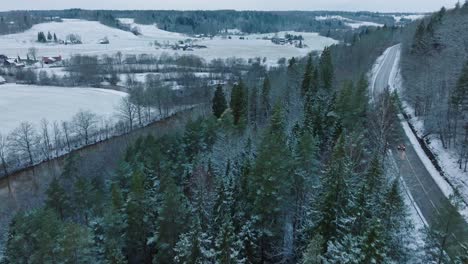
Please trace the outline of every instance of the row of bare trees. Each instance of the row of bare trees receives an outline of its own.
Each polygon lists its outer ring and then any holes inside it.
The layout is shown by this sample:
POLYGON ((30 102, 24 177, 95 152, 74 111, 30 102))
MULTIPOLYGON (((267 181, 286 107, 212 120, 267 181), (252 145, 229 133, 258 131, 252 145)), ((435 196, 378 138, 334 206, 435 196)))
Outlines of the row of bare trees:
POLYGON ((52 123, 45 119, 42 119, 38 127, 29 122, 23 122, 8 135, 0 135, 0 159, 3 170, 1 174, 8 175, 10 172, 25 166, 30 166, 44 160, 48 160, 75 149, 103 139, 109 136, 112 120, 98 117, 97 115, 89 111, 82 110, 77 113, 71 121, 65 121, 60 123, 56 121, 52 123))
MULTIPOLYGON (((137 86, 129 96, 123 98, 117 108, 117 118, 105 118, 89 111, 81 110, 73 116, 72 121, 50 122, 43 118, 37 126, 29 122, 23 122, 15 129, 7 135, 0 134, 0 177, 7 176, 12 172, 22 168, 34 165, 40 162, 58 157, 73 150, 108 139, 113 136, 121 135, 166 117, 185 107, 176 105, 172 97, 172 92, 169 87, 161 88, 156 88, 137 86)), ((149 76, 147 83, 153 85, 159 80, 149 76)))

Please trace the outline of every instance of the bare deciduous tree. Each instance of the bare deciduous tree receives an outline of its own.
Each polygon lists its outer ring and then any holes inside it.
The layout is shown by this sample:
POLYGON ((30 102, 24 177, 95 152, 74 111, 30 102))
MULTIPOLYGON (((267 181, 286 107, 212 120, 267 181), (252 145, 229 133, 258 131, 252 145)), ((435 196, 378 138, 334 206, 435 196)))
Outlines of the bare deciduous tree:
POLYGON ((59 124, 56 120, 55 122, 54 120, 53 125, 54 138, 55 154, 57 158, 59 155, 59 151, 61 147, 62 143, 61 142, 61 133, 59 124))
POLYGON ((37 59, 37 57, 38 49, 34 47, 32 47, 28 49, 28 55, 31 56, 34 61, 38 60, 37 59))
POLYGON ((41 125, 41 141, 42 149, 43 153, 47 160, 50 160, 51 156, 51 145, 49 133, 49 123, 46 119, 42 119, 41 122, 40 127, 41 125))
POLYGON ((95 128, 95 126, 97 122, 97 118, 95 114, 89 111, 80 110, 73 118, 73 122, 75 129, 80 138, 85 140, 85 145, 89 145, 89 139, 90 135, 95 128))
POLYGON ((68 122, 64 121, 63 123, 62 121, 62 129, 64 133, 65 138, 67 146, 67 150, 70 151, 71 151, 70 137, 71 127, 70 129, 70 124, 68 122))
POLYGON ((6 137, 2 136, 2 134, 0 134, 0 161, 2 165, 2 168, 4 176, 7 177, 7 182, 9 193, 11 193, 11 187, 9 179, 9 175, 7 159, 8 147, 8 142, 6 137))
POLYGON ((137 115, 137 110, 135 106, 130 100, 130 98, 126 97, 121 100, 121 101, 118 109, 120 118, 124 120, 128 125, 129 132, 133 130, 133 123, 135 119, 136 113, 137 115))
POLYGON ((32 124, 28 122, 24 122, 10 134, 10 141, 12 146, 15 151, 22 155, 27 155, 29 160, 29 165, 34 165, 33 154, 34 149, 37 145, 38 137, 36 132, 32 124))

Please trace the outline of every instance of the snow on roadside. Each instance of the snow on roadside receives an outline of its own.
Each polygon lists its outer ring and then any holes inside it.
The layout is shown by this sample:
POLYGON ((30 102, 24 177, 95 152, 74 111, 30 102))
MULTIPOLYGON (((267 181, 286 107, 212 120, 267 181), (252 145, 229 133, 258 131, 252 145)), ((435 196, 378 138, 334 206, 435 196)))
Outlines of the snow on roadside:
POLYGON ((408 123, 400 113, 399 116, 400 121, 405 133, 409 139, 413 147, 421 161, 441 190, 447 198, 454 194, 453 188, 448 184, 446 180, 442 177, 430 160, 426 155, 424 151, 420 145, 416 137, 413 133, 408 123))
MULTIPOLYGON (((373 95, 374 94, 375 86, 378 74, 382 68, 384 64, 383 62, 385 61, 392 47, 391 47, 387 49, 386 49, 382 55, 378 57, 372 68, 371 72, 369 74, 369 78, 371 81, 371 89, 370 94, 373 95)), ((371 97, 371 102, 375 100, 374 99, 372 95, 371 97)))
MULTIPOLYGON (((455 193, 452 186, 455 186, 461 195, 466 204, 468 200, 468 184, 462 179, 468 175, 463 176, 464 173, 456 167, 457 163, 456 155, 450 153, 450 151, 443 148, 441 142, 436 138, 432 138, 430 144, 427 145, 431 151, 436 157, 438 163, 441 167, 445 177, 439 172, 423 150, 416 136, 423 137, 425 129, 423 121, 414 117, 414 109, 404 100, 402 100, 403 111, 410 115, 410 121, 406 120, 402 115, 399 115, 400 121, 405 132, 420 159, 436 183, 447 198, 449 198, 455 193), (416 131, 416 135, 415 135, 410 127, 410 123, 416 131)), ((400 71, 400 62, 401 48, 398 53, 390 75, 389 84, 391 90, 395 90, 401 93, 402 89, 402 77, 400 71)), ((459 209, 460 214, 468 221, 468 207, 466 207, 459 209)))
POLYGON ((393 65, 390 75, 389 79, 389 83, 390 91, 395 91, 399 86, 400 88, 402 84, 401 80, 400 66, 399 68, 400 63, 401 51, 401 44, 397 44, 398 48, 397 52, 395 56, 396 58, 393 65))

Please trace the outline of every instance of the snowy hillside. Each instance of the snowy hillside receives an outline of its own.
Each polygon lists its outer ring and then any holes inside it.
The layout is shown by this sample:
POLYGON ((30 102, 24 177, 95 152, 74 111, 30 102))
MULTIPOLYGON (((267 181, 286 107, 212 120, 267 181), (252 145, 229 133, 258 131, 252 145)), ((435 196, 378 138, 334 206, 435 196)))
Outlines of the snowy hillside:
POLYGON ((38 127, 41 119, 46 118, 49 122, 58 121, 70 121, 73 115, 82 110, 88 110, 100 116, 107 118, 111 118, 115 115, 116 107, 121 99, 126 96, 126 93, 111 90, 88 88, 70 88, 6 84, 0 87, 0 125, 0 133, 7 134, 17 127, 22 122, 27 121, 33 123, 38 127))
POLYGON ((336 20, 343 21, 345 25, 354 29, 357 29, 363 26, 370 27, 380 27, 385 25, 366 21, 360 21, 354 20, 340 16, 319 16, 315 18, 315 19, 319 21, 328 20, 336 20))
POLYGON ((94 21, 64 19, 63 22, 54 22, 39 24, 22 33, 0 36, 1 53, 11 57, 21 56, 25 58, 29 48, 34 47, 38 49, 38 56, 56 56, 60 55, 67 57, 73 54, 85 54, 89 55, 114 54, 119 51, 125 54, 160 54, 164 53, 175 54, 192 54, 200 56, 207 60, 218 58, 238 57, 242 58, 267 57, 269 63, 274 63, 280 58, 284 57, 301 56, 312 50, 321 50, 326 46, 337 43, 337 41, 314 33, 295 33, 303 35, 308 48, 300 49, 290 45, 275 45, 268 40, 258 39, 261 35, 248 35, 242 40, 237 37, 231 39, 218 37, 201 39, 195 39, 197 44, 206 46, 206 49, 196 49, 192 51, 187 51, 158 48, 154 47, 153 42, 174 44, 179 41, 185 41, 191 37, 182 34, 170 32, 159 29, 154 25, 137 25, 130 19, 123 20, 123 22, 139 28, 141 35, 137 36, 129 32, 109 27, 94 21), (76 34, 81 37, 83 44, 79 45, 68 45, 53 43, 36 43, 38 32, 56 34, 58 39, 64 40, 68 34, 76 34), (109 44, 99 44, 99 41, 105 37, 109 39, 109 44))

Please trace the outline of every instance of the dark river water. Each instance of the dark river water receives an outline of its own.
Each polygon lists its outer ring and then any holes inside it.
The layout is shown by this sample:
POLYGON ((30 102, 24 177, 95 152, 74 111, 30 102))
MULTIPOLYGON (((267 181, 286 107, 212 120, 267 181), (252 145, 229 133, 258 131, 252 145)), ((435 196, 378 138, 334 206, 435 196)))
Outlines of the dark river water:
MULTIPOLYGON (((17 212, 25 211, 36 208, 43 205, 45 196, 45 192, 51 180, 55 177, 59 177, 68 155, 61 157, 18 172, 0 180, 0 260, 7 233, 8 226, 11 219, 17 212)), ((112 176, 119 163, 127 147, 140 137, 145 136, 150 134, 157 137, 170 133, 174 133, 185 125, 188 120, 194 119, 207 113, 207 109, 194 108, 194 109, 182 111, 168 118, 156 122, 146 127, 138 129, 126 135, 117 137, 74 151, 73 154, 79 156, 80 162, 79 175, 86 175, 90 177, 98 176, 108 178, 112 176)))

